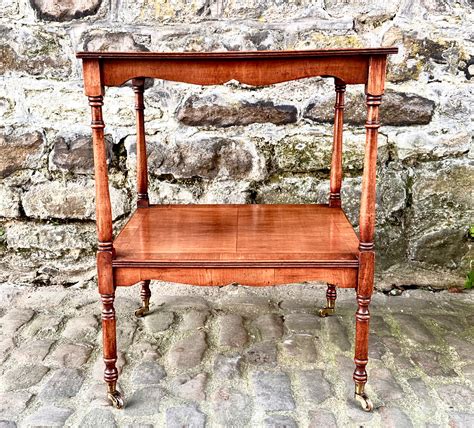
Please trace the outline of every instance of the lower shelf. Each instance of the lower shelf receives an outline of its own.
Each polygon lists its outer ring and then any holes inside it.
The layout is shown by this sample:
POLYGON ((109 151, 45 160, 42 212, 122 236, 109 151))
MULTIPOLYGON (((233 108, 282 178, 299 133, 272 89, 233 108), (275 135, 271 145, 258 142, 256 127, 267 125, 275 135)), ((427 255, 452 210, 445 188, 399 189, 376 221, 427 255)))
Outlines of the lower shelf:
POLYGON ((177 275, 176 268, 185 269, 185 274, 201 269, 204 277, 199 283, 208 281, 215 282, 209 270, 223 280, 238 275, 238 269, 244 269, 247 276, 254 277, 254 282, 268 270, 269 278, 264 281, 266 286, 280 269, 289 274, 288 270, 311 269, 353 269, 358 267, 358 238, 341 208, 330 208, 326 205, 307 204, 303 205, 248 205, 157 205, 137 209, 114 242, 115 254, 113 269, 139 268, 144 275, 152 275, 155 268, 167 278, 168 269, 177 275))

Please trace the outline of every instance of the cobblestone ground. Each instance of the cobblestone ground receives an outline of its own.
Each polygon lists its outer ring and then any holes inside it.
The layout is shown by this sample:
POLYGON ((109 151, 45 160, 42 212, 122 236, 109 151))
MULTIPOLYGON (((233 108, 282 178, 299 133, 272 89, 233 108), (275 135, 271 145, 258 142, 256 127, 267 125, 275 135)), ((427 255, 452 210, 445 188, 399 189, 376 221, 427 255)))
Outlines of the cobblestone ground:
POLYGON ((372 305, 372 326, 368 392, 373 398, 376 410, 370 414, 362 412, 352 398, 353 345, 355 301, 353 290, 339 290, 337 316, 321 320, 316 315, 317 308, 324 303, 324 288, 309 284, 256 289, 234 286, 210 289, 153 283, 153 312, 143 319, 137 319, 132 315, 139 302, 138 287, 117 290, 116 306, 118 320, 120 385, 126 397, 126 408, 118 411, 107 404, 102 379, 100 308, 96 291, 92 289, 23 289, 6 285, 0 289, 0 427, 31 426, 134 427, 218 427, 329 427, 333 426, 396 427, 474 427, 474 306, 472 293, 455 294, 411 291, 397 297, 375 294, 372 305))

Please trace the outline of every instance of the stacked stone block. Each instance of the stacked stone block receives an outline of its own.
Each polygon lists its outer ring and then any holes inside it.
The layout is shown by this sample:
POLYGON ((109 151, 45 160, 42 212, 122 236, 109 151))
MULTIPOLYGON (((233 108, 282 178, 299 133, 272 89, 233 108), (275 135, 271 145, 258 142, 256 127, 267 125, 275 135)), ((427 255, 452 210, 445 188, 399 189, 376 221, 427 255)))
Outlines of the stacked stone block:
MULTIPOLYGON (((0 281, 43 284, 88 282, 93 276, 94 230, 93 167, 87 102, 82 92, 81 68, 73 53, 80 50, 183 51, 295 49, 378 46, 399 46, 400 54, 390 58, 387 89, 381 108, 377 229, 378 271, 380 275, 415 269, 444 272, 432 286, 462 281, 473 255, 466 232, 473 217, 472 190, 474 186, 472 90, 474 47, 469 32, 473 25, 472 4, 466 0, 439 2, 397 0, 393 2, 344 1, 340 0, 285 2, 266 0, 236 2, 212 1, 101 1, 61 2, 54 0, 11 0, 4 2, 0 14, 0 250, 2 258, 0 281)), ((150 194, 153 203, 300 203, 327 201, 334 94, 332 81, 314 78, 257 88, 230 82, 222 87, 203 87, 149 79, 145 94, 150 173, 150 194)), ((129 215, 135 203, 135 133, 132 89, 127 87, 106 90, 104 113, 108 146, 113 214, 117 229, 129 215)), ((364 118, 363 87, 349 87, 347 92, 344 155, 343 205, 356 227, 364 145, 364 118)))

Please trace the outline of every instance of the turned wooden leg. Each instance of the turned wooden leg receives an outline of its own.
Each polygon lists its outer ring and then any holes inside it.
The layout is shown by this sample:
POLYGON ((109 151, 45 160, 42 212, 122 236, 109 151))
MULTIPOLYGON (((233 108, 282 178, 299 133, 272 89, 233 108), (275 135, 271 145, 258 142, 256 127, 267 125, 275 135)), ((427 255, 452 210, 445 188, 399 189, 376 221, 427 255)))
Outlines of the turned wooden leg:
POLYGON ((144 115, 144 90, 145 78, 136 78, 132 80, 132 85, 135 96, 136 124, 136 141, 137 163, 137 207, 149 207, 148 186, 147 157, 146 152, 145 134, 144 115))
POLYGON ((366 132, 366 139, 360 213, 359 224, 359 266, 356 291, 358 307, 356 312, 355 369, 353 376, 355 384, 355 397, 365 411, 372 411, 373 405, 365 391, 365 387, 367 380, 366 366, 368 361, 369 322, 370 318, 369 307, 374 286, 374 274, 375 256, 374 247, 376 186, 377 144, 378 129, 380 125, 379 120, 379 109, 383 92, 383 85, 385 73, 385 60, 378 58, 371 58, 369 66, 369 74, 366 90, 367 119, 365 124, 366 132))
POLYGON ((366 366, 368 362, 368 347, 369 325, 370 314, 368 309, 371 297, 358 294, 357 295, 358 308, 356 314, 356 339, 355 356, 354 360, 356 367, 353 376, 355 384, 355 397, 365 411, 373 411, 373 405, 365 391, 365 386, 367 382, 367 377, 366 366))
POLYGON ((335 83, 336 99, 334 108, 335 108, 332 156, 330 174, 330 184, 329 207, 334 208, 341 208, 341 203, 342 169, 342 156, 343 134, 344 101, 344 95, 346 88, 346 86, 344 82, 336 78, 335 83))
POLYGON ((336 286, 331 284, 328 284, 326 294, 327 303, 325 307, 319 310, 319 313, 318 311, 320 317, 325 317, 330 316, 335 314, 335 304, 337 296, 336 286))
POLYGON ((103 348, 103 357, 105 365, 104 379, 107 384, 108 391, 107 395, 113 406, 117 408, 123 408, 124 404, 121 393, 117 389, 118 371, 116 367, 117 356, 116 343, 116 323, 114 305, 114 294, 101 294, 101 299, 103 308, 102 311, 103 348))
MULTIPOLYGON (((354 360, 355 364, 355 370, 353 376, 355 384, 355 399, 361 404, 362 409, 369 412, 373 410, 373 405, 365 391, 365 386, 367 382, 367 377, 366 366, 368 362, 369 326, 370 317, 369 306, 371 299, 373 288, 373 281, 374 263, 375 255, 373 251, 360 251, 360 264, 357 289, 357 301, 358 307, 355 315, 356 321, 355 354, 354 360)), ((363 250, 364 244, 360 244, 363 250)))
POLYGON ((150 282, 149 280, 145 280, 140 283, 141 285, 141 289, 140 294, 142 301, 142 307, 138 309, 134 312, 137 317, 142 317, 148 313, 149 313, 149 304, 151 296, 151 292, 149 286, 150 282))

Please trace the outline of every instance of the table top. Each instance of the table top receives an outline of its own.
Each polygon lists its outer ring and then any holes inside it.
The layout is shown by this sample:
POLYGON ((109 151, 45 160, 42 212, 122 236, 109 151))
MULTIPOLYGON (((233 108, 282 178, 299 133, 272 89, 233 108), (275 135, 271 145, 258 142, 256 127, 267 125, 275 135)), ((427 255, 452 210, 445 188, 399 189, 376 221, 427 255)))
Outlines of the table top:
POLYGON ((329 49, 307 50, 272 50, 250 51, 224 51, 202 52, 122 52, 118 51, 114 52, 104 52, 100 51, 80 52, 76 53, 76 58, 93 59, 177 59, 181 58, 186 59, 209 59, 216 58, 223 59, 227 58, 231 59, 246 58, 250 59, 267 58, 305 58, 316 57, 339 56, 359 56, 384 55, 395 54, 399 51, 397 47, 380 47, 376 48, 361 48, 329 49))

